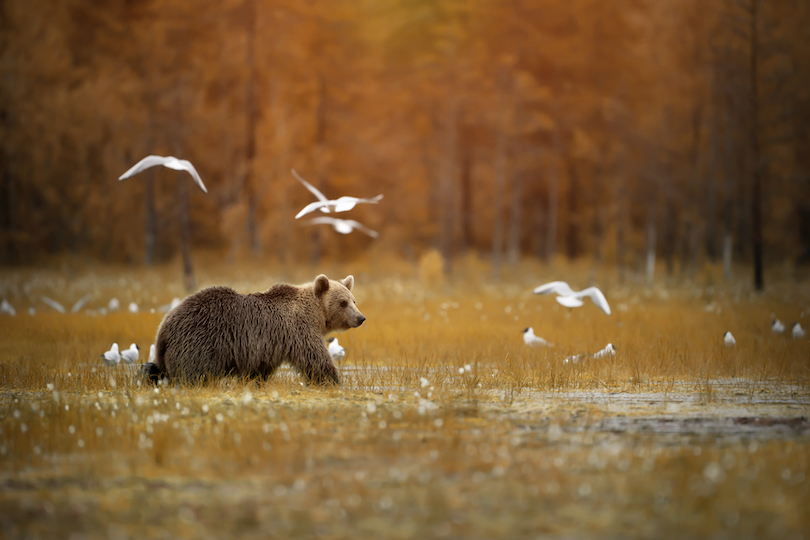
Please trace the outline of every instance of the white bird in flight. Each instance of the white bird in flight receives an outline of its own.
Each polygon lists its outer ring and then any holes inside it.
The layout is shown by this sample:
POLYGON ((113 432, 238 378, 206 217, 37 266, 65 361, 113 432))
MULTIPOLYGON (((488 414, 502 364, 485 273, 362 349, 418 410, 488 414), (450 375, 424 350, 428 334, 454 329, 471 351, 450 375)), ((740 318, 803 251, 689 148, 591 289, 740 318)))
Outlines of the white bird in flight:
POLYGON ((334 361, 341 361, 345 356, 345 351, 344 347, 340 346, 336 337, 331 337, 326 341, 329 343, 328 348, 329 352, 331 356, 334 361))
POLYGON ((141 172, 146 169, 156 166, 161 165, 174 170, 181 171, 187 171, 204 193, 208 193, 207 189, 198 173, 192 164, 187 160, 183 160, 170 156, 165 157, 154 155, 149 155, 141 160, 119 177, 119 181, 129 178, 141 172))
POLYGON ((797 339, 805 336, 805 331, 801 325, 800 322, 797 322, 793 325, 792 330, 792 334, 794 339, 797 339))
POLYGON ((334 200, 327 199, 325 195, 305 180, 293 169, 291 171, 295 178, 305 186, 319 200, 306 206, 294 217, 297 219, 318 209, 325 213, 336 212, 345 212, 351 210, 358 204, 364 203, 371 204, 377 204, 383 197, 382 193, 372 198, 360 198, 348 196, 342 196, 334 200))
POLYGON ((553 345, 546 340, 540 337, 535 335, 532 327, 527 327, 522 331, 523 335, 523 340, 526 345, 534 347, 542 346, 553 347, 553 345))
POLYGON ((778 318, 773 321, 771 328, 772 333, 777 333, 782 334, 785 330, 785 326, 778 318))
POLYGON ((341 219, 324 216, 311 219, 307 222, 310 224, 327 224, 332 226, 334 230, 342 234, 349 234, 355 229, 359 230, 373 238, 379 238, 379 233, 354 220, 345 219, 341 219))
POLYGON ((138 361, 139 353, 139 347, 134 343, 132 343, 129 349, 124 350, 120 354, 122 360, 127 364, 133 364, 138 361))
POLYGON ((117 343, 113 343, 109 351, 104 352, 101 356, 102 360, 104 364, 111 367, 115 366, 119 364, 121 359, 121 356, 119 352, 119 348, 117 343))
POLYGON ((74 304, 71 309, 71 313, 76 313, 81 310, 84 306, 92 297, 92 293, 88 293, 74 304))
POLYGON ((60 313, 65 314, 65 308, 58 302, 46 296, 41 296, 42 301, 60 313))
POLYGON ((582 298, 589 296, 596 306, 603 310, 608 315, 612 314, 609 305, 603 293, 596 287, 589 287, 581 291, 575 291, 565 282, 559 281, 555 281, 537 287, 533 290, 534 294, 547 294, 554 293, 558 295, 556 299, 558 303, 566 307, 573 308, 583 306, 582 298))
POLYGON ((724 345, 727 346, 734 346, 736 345, 736 341, 730 331, 726 331, 724 335, 724 345))

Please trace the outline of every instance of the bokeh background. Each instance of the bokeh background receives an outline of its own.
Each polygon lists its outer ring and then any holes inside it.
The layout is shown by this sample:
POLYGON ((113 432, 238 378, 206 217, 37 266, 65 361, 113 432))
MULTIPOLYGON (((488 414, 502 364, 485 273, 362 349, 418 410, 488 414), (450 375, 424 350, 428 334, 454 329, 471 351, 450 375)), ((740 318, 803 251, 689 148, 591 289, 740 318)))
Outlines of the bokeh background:
POLYGON ((191 245, 231 260, 254 256, 287 265, 389 257, 413 262, 431 248, 443 254, 447 273, 461 254, 474 253, 491 262, 492 275, 526 257, 586 259, 642 275, 652 252, 669 274, 732 261, 753 267, 760 246, 765 265, 799 265, 810 258, 810 72, 810 4, 796 0, 661 1, 657 0, 378 1, 162 0, 5 0, 0 7, 0 256, 4 264, 31 264, 61 253, 133 265, 164 263, 181 253, 184 203, 188 201, 191 245), (379 241, 357 233, 344 237, 327 228, 305 227, 292 216, 313 198, 289 173, 293 167, 330 197, 386 195, 379 206, 360 206, 348 215, 381 232, 379 241), (190 159, 210 190, 205 196, 183 175, 160 167, 121 183, 116 178, 145 155, 154 153, 190 159))

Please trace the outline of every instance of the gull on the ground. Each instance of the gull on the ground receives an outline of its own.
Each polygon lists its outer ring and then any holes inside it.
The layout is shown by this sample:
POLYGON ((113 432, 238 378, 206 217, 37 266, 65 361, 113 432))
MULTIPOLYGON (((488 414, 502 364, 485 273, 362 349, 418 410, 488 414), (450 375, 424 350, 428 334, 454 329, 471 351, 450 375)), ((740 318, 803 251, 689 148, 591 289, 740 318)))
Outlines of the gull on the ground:
POLYGON ((149 155, 141 160, 119 177, 119 181, 129 178, 139 173, 148 168, 160 165, 178 171, 187 171, 204 193, 208 193, 207 189, 198 173, 192 164, 187 160, 183 160, 170 156, 165 157, 154 155, 149 155))
POLYGON ((527 327, 522 331, 523 335, 523 340, 526 345, 535 347, 542 346, 553 347, 553 345, 546 340, 540 337, 535 335, 532 327, 527 327))
POLYGON ((148 362, 150 362, 154 363, 156 356, 156 351, 155 344, 151 344, 149 353, 148 362))
POLYGON ((139 347, 134 343, 132 343, 129 349, 124 350, 120 354, 122 360, 127 364, 134 364, 138 360, 139 354, 139 347))
POLYGON ((566 282, 558 281, 554 281, 537 287, 533 290, 534 294, 548 294, 553 293, 558 295, 556 299, 559 304, 571 308, 583 306, 582 298, 589 296, 596 306, 603 310, 608 315, 612 314, 609 305, 603 293, 596 287, 589 287, 580 291, 574 291, 566 282))
POLYGON ((138 313, 139 309, 137 304, 133 301, 128 305, 128 311, 131 313, 138 313))
POLYGON ((121 356, 119 352, 119 348, 117 343, 113 343, 110 349, 102 354, 101 357, 104 364, 111 367, 118 365, 121 359, 121 356))
POLYGON ((372 198, 361 198, 349 196, 342 196, 337 199, 331 200, 327 199, 320 191, 305 180, 293 169, 291 171, 295 178, 305 186, 319 200, 306 206, 294 217, 297 219, 316 210, 319 210, 325 213, 335 212, 335 213, 348 211, 354 208, 358 204, 377 204, 383 197, 382 193, 372 198))
POLYGON ((725 346, 732 346, 736 345, 736 341, 734 337, 730 331, 726 331, 724 335, 724 342, 725 346))
POLYGON ((165 313, 175 308, 182 302, 180 298, 174 297, 169 304, 166 304, 158 308, 158 312, 165 313))
POLYGON ((48 305, 52 308, 60 313, 65 314, 65 308, 58 302, 46 296, 42 296, 41 298, 44 303, 48 305))
POLYGON ((92 293, 88 293, 74 304, 71 308, 71 314, 76 313, 81 310, 84 306, 92 297, 92 293))
POLYGON ((344 347, 340 346, 336 337, 331 337, 326 341, 329 343, 328 348, 329 352, 331 356, 334 361, 341 361, 345 356, 345 351, 344 347))
POLYGON ((118 299, 114 297, 109 301, 107 308, 110 311, 115 311, 119 309, 120 309, 120 303, 118 299))
POLYGON ((16 315, 16 311, 12 305, 4 298, 0 304, 0 313, 9 315, 14 316, 16 315))
POLYGON ((564 365, 570 362, 575 364, 582 360, 589 357, 594 358, 601 358, 610 355, 615 355, 617 349, 611 344, 613 343, 608 343, 605 348, 595 353, 591 354, 585 354, 573 355, 565 358, 564 365))
POLYGON ((797 339, 805 336, 806 332, 805 331, 801 325, 800 322, 797 322, 793 325, 792 330, 792 334, 794 339, 797 339))
POLYGON ((785 326, 778 318, 773 321, 771 328, 772 333, 777 333, 782 334, 785 330, 785 326))
POLYGON ((335 231, 342 234, 350 234, 355 229, 359 230, 373 238, 379 238, 379 233, 354 220, 333 218, 324 216, 311 219, 306 223, 313 225, 320 224, 327 224, 332 226, 335 231))

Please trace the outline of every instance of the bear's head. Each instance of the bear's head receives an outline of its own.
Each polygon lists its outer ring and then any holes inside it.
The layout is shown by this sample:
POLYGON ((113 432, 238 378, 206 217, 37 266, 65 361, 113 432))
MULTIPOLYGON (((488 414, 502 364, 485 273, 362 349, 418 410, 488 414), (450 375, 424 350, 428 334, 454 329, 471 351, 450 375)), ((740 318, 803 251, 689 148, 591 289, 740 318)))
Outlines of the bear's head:
POLYGON ((330 280, 326 275, 321 274, 314 280, 314 289, 315 295, 321 302, 324 309, 326 322, 326 331, 346 330, 362 325, 366 318, 357 308, 355 299, 351 291, 355 280, 351 274, 341 281, 330 280))

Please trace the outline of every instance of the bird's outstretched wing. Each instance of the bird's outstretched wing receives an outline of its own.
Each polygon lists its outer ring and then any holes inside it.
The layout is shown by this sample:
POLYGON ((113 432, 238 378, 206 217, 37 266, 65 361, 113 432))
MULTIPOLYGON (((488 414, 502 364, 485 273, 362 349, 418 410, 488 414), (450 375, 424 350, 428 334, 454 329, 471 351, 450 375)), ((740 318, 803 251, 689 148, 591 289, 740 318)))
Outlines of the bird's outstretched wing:
POLYGON ((294 170, 296 169, 290 169, 295 178, 301 183, 320 201, 329 201, 320 191, 305 180, 294 170))
POLYGON ((596 287, 589 287, 578 293, 577 292, 577 296, 589 296, 592 300, 596 306, 603 310, 607 315, 611 315, 611 310, 607 300, 601 290, 596 287))
POLYGON ((353 209, 356 204, 377 204, 383 197, 382 193, 378 196, 371 198, 360 198, 348 196, 344 196, 340 197, 334 201, 334 206, 333 208, 335 212, 344 212, 353 209))
POLYGON ((328 207, 333 201, 317 201, 306 205, 297 215, 296 213, 295 219, 299 219, 299 218, 312 212, 320 208, 328 207))
POLYGON ((562 281, 553 281, 537 287, 533 290, 534 294, 546 294, 555 293, 559 295, 569 296, 575 294, 575 293, 567 283, 562 281))
POLYGON ((190 173, 192 177, 199 187, 206 193, 208 192, 199 174, 191 162, 187 160, 178 160, 180 159, 167 163, 164 165, 175 170, 184 170, 190 173))
POLYGON ((75 313, 82 309, 87 302, 92 298, 92 293, 89 293, 83 297, 74 304, 71 309, 71 313, 75 313))
POLYGON ((379 233, 373 230, 354 220, 343 220, 351 226, 363 232, 373 238, 379 238, 379 233))
POLYGON ((162 156, 150 155, 142 159, 118 178, 120 181, 131 177, 151 167, 165 164, 168 158, 162 156))
POLYGON ((60 313, 65 314, 65 308, 57 301, 53 300, 46 296, 41 296, 42 301, 60 313))

